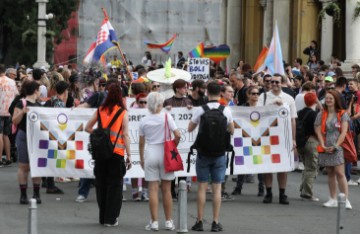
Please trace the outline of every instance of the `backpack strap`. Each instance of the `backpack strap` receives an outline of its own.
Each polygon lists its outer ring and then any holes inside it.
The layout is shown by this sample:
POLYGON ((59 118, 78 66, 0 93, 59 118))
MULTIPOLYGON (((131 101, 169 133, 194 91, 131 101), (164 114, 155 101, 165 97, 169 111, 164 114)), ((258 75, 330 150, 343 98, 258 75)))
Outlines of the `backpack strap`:
POLYGON ((194 146, 193 144, 190 148, 190 150, 188 154, 187 163, 187 171, 189 174, 190 170, 191 163, 190 160, 192 155, 194 155, 193 151, 194 147, 194 146))
POLYGON ((225 107, 224 105, 219 105, 218 109, 222 112, 224 111, 225 107))
POLYGON ((206 104, 201 106, 203 108, 204 112, 205 112, 210 110, 209 106, 206 104))

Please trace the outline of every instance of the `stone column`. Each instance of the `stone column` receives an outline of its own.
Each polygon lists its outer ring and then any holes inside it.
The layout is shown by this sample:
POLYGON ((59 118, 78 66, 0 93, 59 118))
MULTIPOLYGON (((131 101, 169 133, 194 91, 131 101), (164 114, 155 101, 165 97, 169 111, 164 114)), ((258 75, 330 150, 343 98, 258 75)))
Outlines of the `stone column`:
MULTIPOLYGON (((291 42, 290 41, 290 9, 291 1, 285 0, 274 0, 273 3, 273 23, 277 22, 278 26, 281 45, 283 57, 283 60, 289 62, 289 51, 290 46, 293 46, 291 42)), ((273 32, 271 32, 271 35, 273 35, 273 32)))
POLYGON ((260 3, 263 8, 264 8, 263 27, 263 45, 269 46, 272 38, 273 32, 273 0, 260 0, 260 3))
POLYGON ((355 7, 356 7, 357 1, 351 0, 346 0, 346 22, 346 54, 345 67, 349 69, 351 72, 351 66, 354 64, 360 64, 360 48, 359 44, 360 38, 360 17, 356 18, 358 19, 353 20, 353 16, 355 7))
POLYGON ((37 62, 32 66, 35 68, 39 68, 43 66, 46 68, 49 68, 49 65, 46 61, 46 39, 45 35, 46 31, 46 4, 49 0, 35 0, 38 4, 38 35, 37 40, 38 38, 37 47, 37 62))
MULTIPOLYGON (((329 16, 325 13, 325 19, 322 20, 321 37, 321 60, 323 60, 326 64, 330 63, 332 54, 333 44, 333 17, 329 16)), ((323 9, 332 1, 328 0, 321 0, 323 9)))
POLYGON ((228 0, 227 3, 228 3, 227 8, 227 26, 226 33, 227 31, 226 44, 230 47, 231 51, 231 55, 227 60, 227 65, 230 69, 232 67, 239 61, 241 53, 241 23, 242 25, 241 18, 241 12, 242 0, 228 0))

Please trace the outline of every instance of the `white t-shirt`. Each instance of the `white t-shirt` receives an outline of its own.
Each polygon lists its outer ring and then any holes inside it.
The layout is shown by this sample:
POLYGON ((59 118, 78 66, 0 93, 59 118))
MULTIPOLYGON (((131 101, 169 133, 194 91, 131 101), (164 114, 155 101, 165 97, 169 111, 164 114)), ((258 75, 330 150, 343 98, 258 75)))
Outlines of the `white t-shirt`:
MULTIPOLYGON (((202 107, 198 107, 194 112, 192 118, 191 117, 191 122, 198 125, 199 123, 200 125, 200 119, 202 114, 203 115, 205 113, 202 107)), ((223 112, 224 115, 227 119, 228 124, 232 123, 233 121, 232 115, 230 109, 227 107, 226 106, 223 112)), ((210 109, 214 109, 219 107, 221 105, 217 102, 209 102, 207 104, 210 109)))
POLYGON ((295 102, 296 110, 299 111, 305 108, 306 106, 304 99, 305 93, 299 93, 295 98, 295 102))
MULTIPOLYGON (((165 135, 165 113, 160 113, 158 114, 150 114, 142 118, 140 122, 139 130, 139 134, 140 136, 144 136, 147 144, 160 144, 165 142, 164 133, 165 135)), ((166 113, 167 115, 168 124, 171 133, 178 128, 175 123, 175 122, 172 117, 169 113, 166 113)))
POLYGON ((297 118, 297 111, 293 97, 292 97, 284 92, 281 91, 279 95, 274 95, 272 91, 270 91, 266 93, 267 97, 266 96, 266 101, 265 105, 263 105, 264 101, 264 93, 261 94, 257 103, 257 106, 266 106, 274 104, 277 101, 282 101, 282 103, 286 103, 289 105, 290 109, 290 114, 291 118, 297 118))

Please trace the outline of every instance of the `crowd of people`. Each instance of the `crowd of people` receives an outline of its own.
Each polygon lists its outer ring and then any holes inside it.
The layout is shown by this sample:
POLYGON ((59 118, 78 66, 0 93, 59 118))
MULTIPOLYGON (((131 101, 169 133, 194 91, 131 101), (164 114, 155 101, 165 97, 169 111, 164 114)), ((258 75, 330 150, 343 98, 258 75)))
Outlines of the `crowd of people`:
MULTIPOLYGON (((169 230, 175 229, 172 217, 172 201, 177 198, 175 178, 174 173, 165 173, 163 163, 163 153, 165 118, 177 144, 181 136, 170 114, 167 119, 162 112, 162 107, 168 109, 182 107, 208 106, 208 110, 225 106, 223 113, 227 120, 225 128, 228 133, 233 134, 234 130, 231 113, 229 106, 245 106, 252 109, 261 106, 289 104, 290 109, 291 123, 293 135, 293 149, 304 165, 299 195, 303 200, 320 201, 312 191, 319 168, 328 176, 329 200, 322 205, 326 207, 337 207, 336 194, 337 186, 346 196, 346 209, 353 209, 349 200, 348 186, 357 185, 360 181, 351 178, 352 163, 345 161, 341 145, 349 128, 353 133, 355 144, 358 150, 360 110, 360 65, 353 64, 351 78, 345 78, 341 69, 341 62, 335 57, 329 65, 318 59, 316 43, 312 42, 311 46, 303 51, 310 56, 306 66, 299 57, 291 64, 284 63, 285 74, 267 74, 266 71, 254 72, 249 64, 241 61, 227 73, 218 65, 212 63, 210 70, 210 81, 196 80, 189 82, 179 78, 172 85, 173 96, 166 98, 161 94, 161 82, 148 80, 147 72, 163 67, 154 63, 150 52, 146 52, 141 65, 125 67, 115 56, 107 70, 88 69, 81 72, 69 65, 52 67, 49 71, 45 68, 7 67, 0 65, 0 151, 5 153, 5 158, 0 161, 0 167, 7 166, 18 161, 18 180, 20 191, 20 204, 28 204, 27 189, 29 168, 29 158, 26 142, 26 114, 31 106, 43 106, 57 108, 99 108, 99 115, 95 114, 85 127, 90 134, 99 117, 104 124, 108 123, 118 110, 124 109, 117 122, 111 128, 111 132, 120 134, 120 138, 110 137, 115 146, 113 159, 105 162, 95 162, 95 180, 80 178, 78 194, 75 202, 86 202, 91 186, 95 185, 99 212, 99 223, 106 226, 117 226, 123 197, 123 176, 131 166, 131 150, 129 146, 127 109, 136 108, 148 108, 150 114, 141 120, 139 132, 139 148, 141 165, 145 173, 145 180, 139 181, 133 178, 131 182, 132 199, 138 201, 149 201, 150 221, 145 228, 149 230, 159 230, 158 220, 159 186, 161 191, 166 221, 165 228, 169 230), (306 141, 304 145, 297 145, 295 133, 298 119, 302 121, 305 127, 306 141), (134 97, 135 101, 129 106, 125 106, 124 97, 134 97), (138 73, 138 79, 133 81, 127 70, 138 73)), ((221 201, 232 200, 241 193, 245 182, 254 183, 254 175, 237 175, 236 185, 231 194, 226 192, 225 155, 218 157, 208 157, 209 153, 201 147, 196 162, 196 169, 198 184, 198 215, 193 230, 202 232, 206 192, 210 189, 213 194, 213 216, 212 231, 222 231, 222 226, 219 221, 220 207, 221 201), (211 179, 211 187, 209 187, 209 175, 211 179)), ((63 194, 63 190, 55 186, 53 177, 46 178, 32 178, 33 196, 39 205, 41 203, 40 188, 45 186, 47 194, 63 194)), ((264 196, 263 203, 273 203, 272 174, 259 174, 258 196, 264 196)), ((287 172, 276 173, 279 186, 279 204, 289 205, 289 200, 286 194, 287 180, 287 172)), ((189 133, 198 127, 206 110, 199 108, 194 113, 188 128, 189 133)), ((178 52, 177 68, 186 69, 186 62, 182 52, 178 52)), ((185 177, 177 179, 187 181, 189 192, 191 189, 191 179, 185 177)))

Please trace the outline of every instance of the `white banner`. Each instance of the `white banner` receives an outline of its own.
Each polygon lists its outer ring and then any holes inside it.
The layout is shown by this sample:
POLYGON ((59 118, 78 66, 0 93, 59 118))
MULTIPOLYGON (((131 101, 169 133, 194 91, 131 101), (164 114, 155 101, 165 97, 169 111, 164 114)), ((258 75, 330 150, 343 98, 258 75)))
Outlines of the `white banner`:
MULTIPOLYGON (((85 125, 96 109, 87 109, 47 108, 31 107, 28 115, 27 136, 31 170, 34 177, 43 176, 78 177, 84 178, 93 176, 93 161, 87 150, 89 134, 85 132, 85 125)), ((294 159, 292 150, 291 123, 288 107, 251 107, 231 107, 236 128, 232 141, 235 150, 234 167, 234 174, 262 173, 271 172, 290 171, 294 169, 294 159)), ((196 155, 191 157, 190 173, 186 173, 187 163, 187 156, 190 147, 196 139, 197 130, 191 133, 187 132, 187 127, 193 111, 185 108, 173 108, 171 113, 181 133, 181 140, 178 148, 184 163, 184 171, 176 172, 177 176, 196 176, 195 167, 196 155)), ((141 118, 149 113, 146 109, 129 109, 129 132, 131 144, 132 167, 126 174, 126 178, 139 177, 145 177, 139 162, 138 129, 141 118)), ((227 174, 231 173, 228 167, 227 174)))
POLYGON ((210 75, 210 59, 208 58, 189 58, 188 61, 188 72, 191 73, 191 78, 192 80, 201 79, 206 81, 209 79, 210 75))

